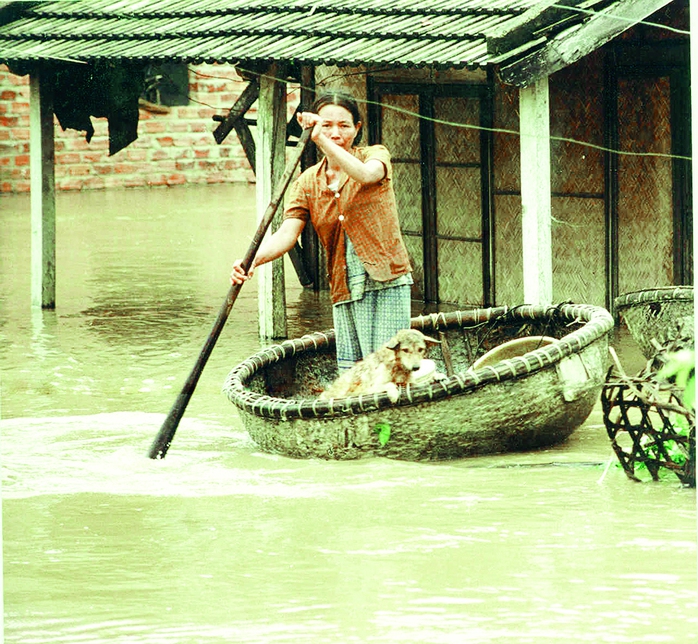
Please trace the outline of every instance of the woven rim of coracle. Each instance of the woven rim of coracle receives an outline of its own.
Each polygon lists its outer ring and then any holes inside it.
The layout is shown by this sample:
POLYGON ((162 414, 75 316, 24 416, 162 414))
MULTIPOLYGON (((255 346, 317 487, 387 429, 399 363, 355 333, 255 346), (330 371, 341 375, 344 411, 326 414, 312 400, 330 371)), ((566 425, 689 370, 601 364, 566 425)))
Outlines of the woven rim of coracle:
POLYGON ((385 392, 323 400, 318 398, 292 399, 274 397, 250 391, 244 386, 259 370, 268 365, 294 356, 298 353, 332 347, 334 340, 334 331, 311 333, 296 339, 287 340, 259 351, 238 365, 229 373, 223 388, 225 395, 240 409, 257 416, 282 420, 328 418, 356 415, 385 408, 406 406, 440 400, 477 389, 489 383, 511 380, 525 376, 560 362, 563 358, 580 351, 609 332, 614 326, 613 318, 606 309, 590 305, 578 305, 565 303, 555 306, 540 306, 524 305, 513 308, 499 307, 430 314, 412 318, 412 328, 427 332, 452 328, 473 327, 496 320, 504 322, 524 322, 528 320, 558 320, 569 323, 579 322, 584 325, 554 343, 477 370, 460 372, 443 380, 401 388, 399 398, 394 404, 385 392))
POLYGON ((614 299, 614 305, 617 310, 633 306, 639 304, 648 304, 657 302, 678 301, 692 301, 694 297, 692 286, 668 286, 655 288, 639 290, 622 294, 614 299))

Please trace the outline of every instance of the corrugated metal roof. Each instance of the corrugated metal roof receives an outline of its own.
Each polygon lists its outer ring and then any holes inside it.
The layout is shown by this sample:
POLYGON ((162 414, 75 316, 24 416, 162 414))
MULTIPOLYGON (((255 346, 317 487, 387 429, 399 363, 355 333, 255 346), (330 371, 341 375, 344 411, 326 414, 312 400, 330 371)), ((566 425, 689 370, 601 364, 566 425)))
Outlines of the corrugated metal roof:
MULTIPOLYGON (((519 23, 524 12, 533 7, 551 5, 547 0, 423 0, 409 4, 401 0, 73 0, 0 3, 0 61, 93 60, 110 57, 130 59, 171 60, 194 63, 284 60, 310 64, 371 64, 417 67, 457 68, 485 66, 494 59, 487 52, 487 37, 519 23)), ((582 3, 589 6, 608 5, 611 0, 587 0, 582 3)), ((586 18, 580 13, 577 22, 586 18)))

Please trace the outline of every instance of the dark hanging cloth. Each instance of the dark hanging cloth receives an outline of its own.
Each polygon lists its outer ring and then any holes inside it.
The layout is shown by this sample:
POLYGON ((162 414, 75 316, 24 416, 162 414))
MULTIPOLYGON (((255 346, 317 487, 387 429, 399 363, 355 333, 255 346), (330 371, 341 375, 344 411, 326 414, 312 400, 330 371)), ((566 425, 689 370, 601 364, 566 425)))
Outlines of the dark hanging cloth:
POLYGON ((39 72, 43 83, 53 90, 53 110, 62 128, 84 131, 88 144, 95 132, 90 116, 105 117, 109 122, 109 155, 115 154, 138 138, 138 101, 145 84, 145 64, 130 61, 106 60, 86 64, 62 63, 38 66, 34 63, 11 62, 9 66, 11 71, 19 76, 39 72))
POLYGON ((99 61, 88 64, 64 64, 55 66, 53 95, 54 112, 63 130, 68 128, 85 131, 87 143, 91 140, 94 130, 90 117, 106 117, 109 125, 109 154, 113 155, 137 139, 137 129, 139 117, 138 100, 143 90, 144 82, 144 64, 128 61, 99 61))

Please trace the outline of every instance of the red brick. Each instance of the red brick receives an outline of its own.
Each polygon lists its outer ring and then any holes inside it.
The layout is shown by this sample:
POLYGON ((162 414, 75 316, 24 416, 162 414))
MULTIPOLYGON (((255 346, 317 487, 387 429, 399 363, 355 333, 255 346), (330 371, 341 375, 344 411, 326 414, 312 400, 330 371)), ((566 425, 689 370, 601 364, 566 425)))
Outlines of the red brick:
POLYGON ((30 156, 27 154, 20 154, 22 155, 17 155, 15 158, 15 165, 18 166, 28 166, 30 162, 30 156))
POLYGON ((152 121, 143 123, 143 130, 147 133, 163 133, 167 131, 166 123, 161 120, 159 121, 152 121))
POLYGON ((143 187, 147 184, 144 176, 140 175, 124 178, 123 185, 128 188, 143 187))
POLYGON ((68 166, 68 175, 73 176, 86 176, 90 175, 92 170, 92 166, 85 164, 77 164, 68 166))
POLYGON ((147 150, 131 150, 130 148, 126 148, 125 152, 127 160, 138 162, 146 161, 147 157, 147 150))
POLYGON ((89 150, 91 145, 95 145, 95 141, 93 137, 92 143, 88 144, 84 138, 65 137, 65 143, 66 149, 71 150, 89 150))
POLYGON ((69 152, 67 153, 57 154, 56 159, 57 163, 62 164, 75 164, 80 163, 81 159, 82 158, 80 154, 73 152, 69 152))
POLYGON ((185 175, 181 174, 172 174, 167 177, 167 185, 181 185, 187 182, 185 175))
POLYGON ((101 162, 105 159, 105 155, 99 152, 95 151, 96 152, 86 152, 82 154, 82 160, 86 162, 95 163, 101 162))
POLYGON ((157 138, 158 143, 163 147, 170 147, 174 145, 174 141, 173 137, 169 136, 165 136, 167 137, 161 137, 157 138))
POLYGON ((149 186, 167 186, 167 180, 165 176, 161 175, 152 175, 148 177, 147 182, 149 186))
POLYGON ((79 179, 72 179, 70 180, 64 180, 59 183, 59 189, 64 190, 71 190, 78 191, 82 189, 83 185, 83 181, 79 179))
POLYGON ((17 96, 17 92, 10 90, 3 90, 0 94, 0 100, 11 101, 15 100, 17 96))
POLYGON ((232 107, 240 96, 236 93, 232 93, 228 92, 230 93, 225 93, 220 95, 219 99, 222 104, 232 107))
POLYGON ((104 178, 100 177, 90 176, 85 179, 83 183, 83 189, 103 189, 105 186, 104 178))

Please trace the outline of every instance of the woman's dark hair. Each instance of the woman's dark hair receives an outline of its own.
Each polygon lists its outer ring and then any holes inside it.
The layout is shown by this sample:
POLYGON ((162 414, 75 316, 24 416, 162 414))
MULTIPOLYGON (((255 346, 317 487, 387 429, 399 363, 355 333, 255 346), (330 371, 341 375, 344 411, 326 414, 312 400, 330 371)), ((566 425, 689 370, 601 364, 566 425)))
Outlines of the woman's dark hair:
MULTIPOLYGON (((312 111, 317 114, 321 108, 327 105, 336 105, 344 108, 350 112, 352 116, 354 125, 362 121, 357 102, 351 95, 343 91, 336 90, 334 91, 327 91, 318 96, 312 106, 312 111)), ((354 141, 354 145, 360 142, 363 128, 360 128, 354 141)))

